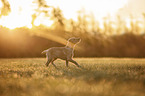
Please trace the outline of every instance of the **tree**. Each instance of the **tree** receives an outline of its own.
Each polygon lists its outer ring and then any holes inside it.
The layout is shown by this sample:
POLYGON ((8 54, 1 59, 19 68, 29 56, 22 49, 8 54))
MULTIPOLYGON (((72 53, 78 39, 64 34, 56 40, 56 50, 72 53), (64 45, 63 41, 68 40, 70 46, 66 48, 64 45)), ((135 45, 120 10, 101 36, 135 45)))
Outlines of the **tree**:
POLYGON ((55 21, 55 23, 60 25, 62 28, 64 25, 64 18, 62 12, 60 8, 53 8, 52 12, 51 19, 55 21))
POLYGON ((54 21, 54 24, 53 24, 56 34, 60 36, 64 36, 65 28, 65 22, 64 24, 65 19, 60 8, 55 8, 53 7, 50 18, 52 18, 50 19, 54 21))
POLYGON ((37 7, 35 10, 35 12, 32 16, 32 20, 31 23, 34 27, 34 23, 37 17, 39 17, 40 14, 43 13, 46 15, 44 16, 49 16, 49 12, 48 8, 49 8, 51 7, 47 5, 45 0, 34 0, 33 4, 34 3, 35 3, 37 7))
POLYGON ((80 9, 82 10, 78 11, 78 28, 80 32, 82 32, 86 33, 87 31, 87 26, 88 24, 87 19, 88 15, 87 17, 85 9, 80 9))
POLYGON ((38 16, 39 18, 40 14, 45 14, 46 17, 50 17, 50 19, 54 21, 55 30, 56 29, 60 29, 58 30, 63 29, 64 29, 64 18, 62 12, 60 8, 56 8, 52 6, 48 6, 45 0, 36 0, 32 3, 35 3, 37 7, 35 10, 35 12, 32 16, 32 20, 31 24, 34 25, 34 23, 38 16))
POLYGON ((144 33, 145 31, 145 13, 142 14, 144 18, 144 33))
POLYGON ((8 1, 6 0, 1 0, 2 4, 2 8, 0 8, 0 17, 3 16, 4 16, 8 15, 11 11, 10 5, 8 1))

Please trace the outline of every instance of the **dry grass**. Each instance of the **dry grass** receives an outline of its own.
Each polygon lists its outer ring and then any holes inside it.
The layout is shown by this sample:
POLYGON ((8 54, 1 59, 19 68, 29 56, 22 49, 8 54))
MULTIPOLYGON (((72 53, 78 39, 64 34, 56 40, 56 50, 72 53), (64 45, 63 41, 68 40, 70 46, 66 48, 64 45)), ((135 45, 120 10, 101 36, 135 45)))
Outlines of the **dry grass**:
POLYGON ((70 68, 66 68, 65 63, 64 61, 58 60, 55 63, 58 68, 54 68, 51 64, 49 67, 45 67, 45 59, 43 58, 26 58, 24 59, 0 59, 0 96, 144 96, 145 94, 144 90, 145 88, 145 59, 131 59, 123 58, 125 59, 111 58, 75 58, 75 60, 84 68, 78 68, 70 62, 69 67, 70 68))

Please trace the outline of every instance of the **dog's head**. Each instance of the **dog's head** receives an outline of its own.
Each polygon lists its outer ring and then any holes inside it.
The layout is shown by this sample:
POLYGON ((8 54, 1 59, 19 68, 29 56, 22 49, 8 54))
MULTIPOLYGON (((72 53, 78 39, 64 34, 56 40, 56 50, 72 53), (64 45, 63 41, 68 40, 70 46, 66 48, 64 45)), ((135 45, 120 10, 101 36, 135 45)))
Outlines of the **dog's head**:
POLYGON ((69 42, 75 44, 79 43, 81 40, 80 38, 72 37, 73 38, 69 38, 68 41, 69 42))

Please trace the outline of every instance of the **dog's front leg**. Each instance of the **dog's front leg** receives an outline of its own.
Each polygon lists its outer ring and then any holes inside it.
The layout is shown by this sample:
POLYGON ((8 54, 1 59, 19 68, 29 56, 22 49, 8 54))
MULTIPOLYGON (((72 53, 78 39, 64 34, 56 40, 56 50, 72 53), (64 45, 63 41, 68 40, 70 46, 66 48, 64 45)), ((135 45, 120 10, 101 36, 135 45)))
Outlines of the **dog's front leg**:
POLYGON ((74 60, 72 59, 68 60, 73 63, 78 67, 82 67, 74 60))

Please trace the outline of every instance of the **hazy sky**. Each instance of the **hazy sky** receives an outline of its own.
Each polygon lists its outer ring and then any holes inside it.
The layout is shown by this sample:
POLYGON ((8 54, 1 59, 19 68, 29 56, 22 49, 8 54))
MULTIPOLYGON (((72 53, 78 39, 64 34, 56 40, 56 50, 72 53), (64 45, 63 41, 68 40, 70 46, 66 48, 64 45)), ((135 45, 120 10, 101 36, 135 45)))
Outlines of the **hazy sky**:
POLYGON ((132 14, 136 17, 139 17, 143 14, 141 13, 145 13, 145 0, 129 0, 127 5, 120 9, 119 11, 122 16, 124 15, 127 16, 130 14, 132 14))
POLYGON ((66 18, 75 17, 77 16, 76 11, 81 9, 81 7, 85 8, 86 12, 87 11, 93 12, 96 18, 106 16, 107 14, 114 15, 118 12, 120 12, 118 13, 125 17, 131 15, 129 14, 133 14, 137 17, 139 17, 143 14, 141 13, 145 13, 145 0, 51 0, 53 1, 49 0, 45 0, 49 2, 47 3, 53 6, 58 6, 62 9, 64 14, 66 18))
POLYGON ((114 14, 118 11, 118 9, 122 8, 127 2, 129 0, 46 0, 48 5, 55 6, 55 7, 59 6, 59 8, 63 11, 64 15, 67 19, 72 18, 73 18, 73 19, 77 17, 77 13, 79 9, 80 10, 85 9, 85 12, 89 14, 92 12, 95 16, 97 18, 99 18, 105 16, 109 14, 113 15, 114 14))
MULTIPOLYGON (((122 17, 127 18, 132 14, 136 17, 141 17, 143 12, 144 14, 145 12, 145 0, 46 0, 47 4, 50 6, 58 7, 62 10, 64 17, 68 19, 73 18, 71 19, 77 20, 78 10, 82 10, 85 9, 85 12, 90 15, 92 12, 97 20, 101 20, 103 17, 108 16, 109 13, 111 17, 116 16, 116 13, 120 14, 122 17)), ((8 0, 8 1, 10 4, 11 8, 11 12, 8 16, 4 16, 0 18, 0 25, 13 29, 13 28, 27 26, 25 27, 31 28, 32 26, 31 22, 35 7, 33 6, 36 5, 32 2, 35 0, 8 0), (13 23, 14 22, 16 23, 13 23)), ((42 13, 39 17, 37 17, 34 23, 37 26, 41 24, 48 25, 46 26, 51 26, 53 22, 52 23, 49 17, 44 17, 42 13)), ((0 1, 0 6, 1 8, 2 4, 0 1)))

